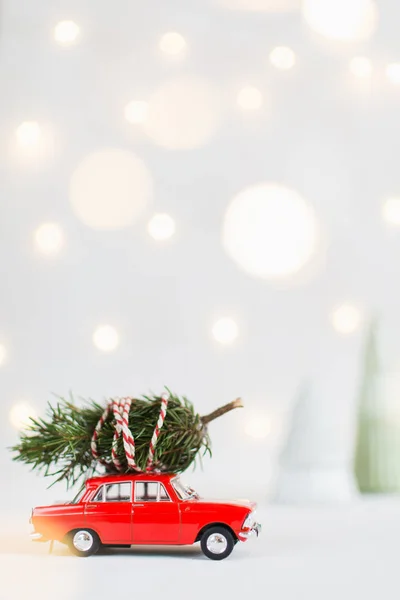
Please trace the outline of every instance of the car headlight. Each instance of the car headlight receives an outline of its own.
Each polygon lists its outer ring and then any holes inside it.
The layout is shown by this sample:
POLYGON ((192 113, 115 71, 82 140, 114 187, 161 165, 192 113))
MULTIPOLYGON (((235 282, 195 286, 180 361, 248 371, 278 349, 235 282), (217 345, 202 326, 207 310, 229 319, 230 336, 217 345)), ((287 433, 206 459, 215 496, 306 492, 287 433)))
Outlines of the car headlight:
POLYGON ((257 512, 253 511, 249 513, 245 520, 243 524, 243 528, 251 528, 254 524, 256 520, 255 517, 257 512))

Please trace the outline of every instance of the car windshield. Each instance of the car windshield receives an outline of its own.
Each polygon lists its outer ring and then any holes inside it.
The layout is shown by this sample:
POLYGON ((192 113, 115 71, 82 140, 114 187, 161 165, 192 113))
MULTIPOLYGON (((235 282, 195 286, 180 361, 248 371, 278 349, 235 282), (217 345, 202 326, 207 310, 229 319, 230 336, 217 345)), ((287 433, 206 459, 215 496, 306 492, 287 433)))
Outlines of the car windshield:
POLYGON ((179 479, 181 478, 176 478, 171 482, 176 492, 181 500, 187 500, 193 498, 199 498, 199 494, 191 487, 186 484, 179 479))

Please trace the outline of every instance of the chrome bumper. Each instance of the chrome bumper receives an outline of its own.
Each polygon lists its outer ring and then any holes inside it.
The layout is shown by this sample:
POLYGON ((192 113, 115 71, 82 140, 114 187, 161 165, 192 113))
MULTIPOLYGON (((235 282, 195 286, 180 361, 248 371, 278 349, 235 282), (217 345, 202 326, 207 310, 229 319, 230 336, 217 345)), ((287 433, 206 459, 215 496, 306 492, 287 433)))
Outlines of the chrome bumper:
POLYGON ((43 535, 39 533, 34 532, 29 534, 32 541, 37 542, 46 542, 49 540, 43 536, 43 535))
POLYGON ((238 535, 238 536, 241 541, 245 541, 254 536, 258 537, 261 532, 262 528, 261 524, 259 523, 254 523, 252 527, 243 531, 241 531, 238 535))

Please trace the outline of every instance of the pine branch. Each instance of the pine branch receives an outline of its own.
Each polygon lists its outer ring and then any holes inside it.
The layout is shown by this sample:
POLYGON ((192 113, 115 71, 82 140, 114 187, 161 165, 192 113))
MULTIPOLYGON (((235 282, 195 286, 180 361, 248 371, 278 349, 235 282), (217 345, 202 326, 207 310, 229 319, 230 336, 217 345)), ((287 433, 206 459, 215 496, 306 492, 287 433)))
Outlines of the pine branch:
POLYGON ((232 410, 236 408, 243 407, 243 404, 241 398, 237 398, 237 399, 217 409, 208 415, 201 417, 201 420, 204 425, 206 425, 210 422, 232 410))
MULTIPOLYGON (((89 472, 96 473, 99 469, 99 464, 92 456, 90 443, 95 428, 105 408, 91 399, 78 406, 70 399, 60 398, 55 406, 49 404, 45 418, 31 419, 30 427, 21 434, 20 442, 10 449, 15 453, 13 460, 30 465, 33 470, 43 472, 45 476, 55 477, 54 483, 65 480, 68 486, 73 485, 89 472)), ((156 445, 154 459, 154 468, 164 472, 182 472, 207 453, 211 456, 211 444, 206 425, 216 418, 241 405, 240 398, 218 409, 209 415, 202 417, 195 412, 192 404, 186 397, 180 398, 169 391, 170 395, 166 417, 156 445)), ((139 469, 145 470, 147 462, 150 441, 160 412, 161 396, 145 396, 133 400, 129 417, 129 427, 135 439, 135 458, 139 469)), ((112 463, 111 451, 114 432, 114 418, 111 413, 98 436, 98 452, 103 461, 107 461, 106 473, 114 473, 115 469, 112 463)), ((117 455, 125 473, 129 470, 121 437, 117 447, 117 455)))

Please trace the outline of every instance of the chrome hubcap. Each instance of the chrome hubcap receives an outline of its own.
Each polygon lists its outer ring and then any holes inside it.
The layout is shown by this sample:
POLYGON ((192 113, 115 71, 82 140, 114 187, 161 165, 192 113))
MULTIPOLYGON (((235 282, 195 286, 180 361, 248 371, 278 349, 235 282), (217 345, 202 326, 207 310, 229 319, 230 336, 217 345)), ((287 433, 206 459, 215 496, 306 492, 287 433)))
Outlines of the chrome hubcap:
POLYGON ((79 551, 84 552, 88 551, 93 545, 93 536, 87 531, 78 531, 73 538, 73 544, 75 548, 79 551))
POLYGON ((216 533, 209 536, 207 540, 207 548, 211 553, 216 554, 222 554, 227 549, 228 543, 226 537, 222 534, 216 533))

